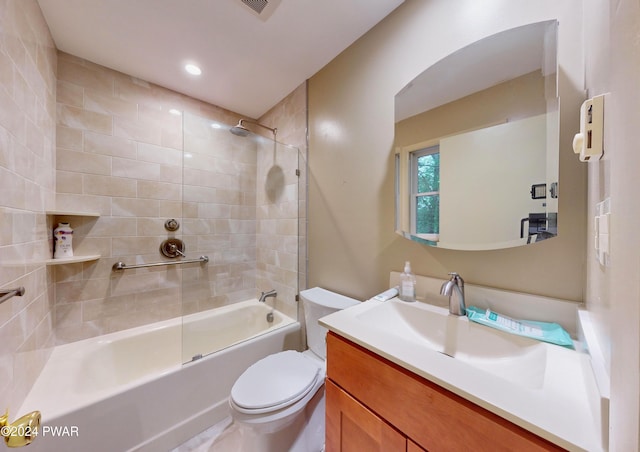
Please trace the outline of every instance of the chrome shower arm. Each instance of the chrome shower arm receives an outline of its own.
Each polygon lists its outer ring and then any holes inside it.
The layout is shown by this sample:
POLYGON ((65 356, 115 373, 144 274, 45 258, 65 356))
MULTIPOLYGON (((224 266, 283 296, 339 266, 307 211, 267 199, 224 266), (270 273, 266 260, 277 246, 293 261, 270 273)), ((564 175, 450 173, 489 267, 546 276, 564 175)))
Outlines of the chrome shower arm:
POLYGON ((253 124, 268 130, 272 132, 275 138, 277 134, 277 128, 272 128, 253 120, 241 118, 235 127, 231 129, 233 134, 237 134, 239 133, 234 133, 234 129, 238 131, 238 132, 242 131, 246 131, 244 136, 250 132, 244 125, 245 121, 247 123, 253 124))

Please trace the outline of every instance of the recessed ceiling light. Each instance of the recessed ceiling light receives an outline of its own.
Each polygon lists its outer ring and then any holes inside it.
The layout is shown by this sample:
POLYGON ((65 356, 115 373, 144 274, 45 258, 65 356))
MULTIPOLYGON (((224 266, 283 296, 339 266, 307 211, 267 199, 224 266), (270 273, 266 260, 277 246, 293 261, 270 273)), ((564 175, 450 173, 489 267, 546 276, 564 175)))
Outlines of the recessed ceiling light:
POLYGON ((197 66, 193 64, 188 64, 185 66, 185 70, 189 73, 193 75, 201 75, 202 72, 200 68, 197 66))
POLYGON ((170 109, 169 112, 170 114, 178 116, 181 115, 181 111, 177 109, 173 108, 174 109, 170 109))
POLYGON ((221 127, 222 126, 218 123, 213 123, 212 122, 211 127, 215 129, 220 129, 221 127))

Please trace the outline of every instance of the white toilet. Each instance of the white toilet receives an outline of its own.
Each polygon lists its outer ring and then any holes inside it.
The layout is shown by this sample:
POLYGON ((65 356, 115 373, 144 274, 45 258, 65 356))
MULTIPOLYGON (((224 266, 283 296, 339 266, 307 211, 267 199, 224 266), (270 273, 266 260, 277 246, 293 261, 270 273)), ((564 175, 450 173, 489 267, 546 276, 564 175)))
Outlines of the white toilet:
POLYGON ((233 386, 229 400, 232 418, 241 438, 241 450, 264 452, 318 452, 323 450, 325 431, 324 381, 326 372, 326 346, 325 342, 326 330, 318 324, 318 319, 336 311, 358 304, 357 300, 317 287, 300 292, 305 314, 305 325, 309 350, 302 352, 286 351, 267 356, 249 367, 238 379, 233 386))

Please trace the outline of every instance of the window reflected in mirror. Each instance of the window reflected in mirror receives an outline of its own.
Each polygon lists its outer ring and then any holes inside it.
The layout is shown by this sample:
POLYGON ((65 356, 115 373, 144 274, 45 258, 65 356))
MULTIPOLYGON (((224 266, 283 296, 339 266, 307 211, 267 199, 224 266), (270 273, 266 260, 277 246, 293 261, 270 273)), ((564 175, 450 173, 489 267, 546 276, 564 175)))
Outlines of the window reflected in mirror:
POLYGON ((396 232, 409 239, 433 246, 452 249, 473 250, 506 248, 540 241, 557 236, 557 206, 559 129, 556 46, 558 21, 547 21, 527 25, 493 35, 463 48, 426 69, 396 96, 395 150, 396 158, 396 232), (553 197, 549 192, 552 186, 555 191, 553 197))

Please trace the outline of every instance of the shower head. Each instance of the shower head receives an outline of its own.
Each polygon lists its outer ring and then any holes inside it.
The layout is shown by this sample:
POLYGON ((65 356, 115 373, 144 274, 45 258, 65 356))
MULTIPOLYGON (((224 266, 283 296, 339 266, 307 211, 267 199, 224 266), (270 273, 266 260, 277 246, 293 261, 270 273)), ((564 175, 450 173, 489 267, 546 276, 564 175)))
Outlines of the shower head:
POLYGON ((275 140, 277 132, 277 128, 271 128, 254 121, 245 119, 240 119, 236 126, 230 128, 230 132, 235 135, 243 137, 247 136, 252 132, 244 126, 245 122, 256 125, 269 130, 273 133, 275 140))
POLYGON ((230 132, 235 135, 239 136, 244 137, 248 136, 250 132, 247 128, 242 125, 242 120, 240 120, 240 122, 235 126, 230 128, 230 132))

